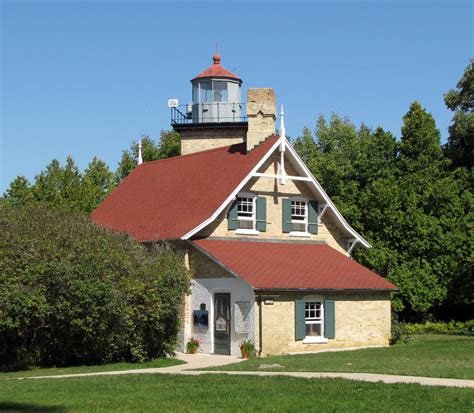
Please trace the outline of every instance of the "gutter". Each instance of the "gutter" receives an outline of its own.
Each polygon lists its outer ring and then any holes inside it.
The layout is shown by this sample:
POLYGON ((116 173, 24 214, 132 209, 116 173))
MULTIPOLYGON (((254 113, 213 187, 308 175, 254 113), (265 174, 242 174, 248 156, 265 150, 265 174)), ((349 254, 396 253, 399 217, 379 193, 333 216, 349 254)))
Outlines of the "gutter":
POLYGON ((263 313, 262 300, 262 294, 260 293, 258 297, 259 317, 259 356, 261 356, 263 351, 263 322, 262 320, 263 316, 262 311, 263 313))
POLYGON ((345 288, 254 288, 255 291, 260 293, 263 292, 313 292, 319 291, 324 292, 330 291, 353 292, 368 292, 372 291, 377 292, 391 292, 398 291, 398 288, 369 288, 361 289, 351 288, 353 289, 345 288))

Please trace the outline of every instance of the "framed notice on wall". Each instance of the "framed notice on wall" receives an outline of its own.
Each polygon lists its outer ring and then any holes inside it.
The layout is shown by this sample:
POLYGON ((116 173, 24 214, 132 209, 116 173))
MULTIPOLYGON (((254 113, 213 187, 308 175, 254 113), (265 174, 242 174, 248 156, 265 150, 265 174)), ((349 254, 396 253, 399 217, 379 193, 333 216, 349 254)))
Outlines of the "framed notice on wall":
POLYGON ((235 314, 234 318, 235 322, 235 329, 236 333, 250 333, 250 301, 241 301, 235 303, 235 314))

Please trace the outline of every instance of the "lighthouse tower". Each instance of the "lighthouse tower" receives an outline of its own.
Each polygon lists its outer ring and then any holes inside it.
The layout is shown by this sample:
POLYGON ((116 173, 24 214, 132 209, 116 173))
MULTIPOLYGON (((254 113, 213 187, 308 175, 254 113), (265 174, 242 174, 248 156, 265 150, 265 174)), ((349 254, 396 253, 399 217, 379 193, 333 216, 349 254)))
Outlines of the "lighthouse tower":
POLYGON ((247 142, 247 151, 251 149, 275 131, 276 107, 275 96, 272 89, 248 89, 248 108, 241 100, 241 91, 242 79, 222 66, 220 54, 216 53, 213 57, 213 64, 191 80, 192 88, 192 102, 185 105, 171 107, 171 125, 181 136, 181 154, 183 155, 209 149, 247 142))

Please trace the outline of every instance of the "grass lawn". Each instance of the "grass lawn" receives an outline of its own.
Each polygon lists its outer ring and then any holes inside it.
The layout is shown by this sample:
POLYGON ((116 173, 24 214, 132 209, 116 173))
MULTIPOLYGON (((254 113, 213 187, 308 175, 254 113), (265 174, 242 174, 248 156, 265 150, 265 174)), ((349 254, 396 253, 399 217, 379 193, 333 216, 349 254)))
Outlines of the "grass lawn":
POLYGON ((377 348, 314 354, 278 356, 272 356, 265 358, 256 358, 240 363, 219 368, 213 368, 208 370, 260 370, 260 364, 279 364, 285 367, 266 369, 272 371, 360 372, 450 378, 469 379, 474 379, 474 337, 438 335, 420 335, 414 337, 408 344, 400 344, 387 348, 377 348))
POLYGON ((232 411, 237 412, 281 412, 298 411, 379 412, 383 411, 398 412, 465 412, 474 410, 474 390, 470 389, 423 386, 414 384, 395 384, 369 383, 341 380, 306 379, 282 377, 251 377, 211 375, 197 376, 184 376, 155 374, 80 378, 0 381, 0 411, 89 412, 121 411, 196 412, 232 411))
MULTIPOLYGON (((65 374, 88 373, 103 371, 112 371, 127 370, 147 368, 168 367, 176 365, 183 364, 184 362, 180 360, 171 358, 162 358, 140 363, 115 363, 103 365, 91 366, 83 366, 59 368, 37 368, 12 372, 8 372, 0 373, 0 380, 6 379, 24 377, 45 376, 65 374)), ((0 413, 2 410, 0 407, 0 413)))

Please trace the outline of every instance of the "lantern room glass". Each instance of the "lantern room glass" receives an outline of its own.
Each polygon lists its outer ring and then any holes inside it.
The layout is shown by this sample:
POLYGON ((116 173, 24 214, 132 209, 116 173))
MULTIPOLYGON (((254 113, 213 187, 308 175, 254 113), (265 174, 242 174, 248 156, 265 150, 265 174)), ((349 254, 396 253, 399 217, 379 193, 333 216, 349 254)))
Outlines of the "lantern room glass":
POLYGON ((193 103, 212 103, 216 102, 223 103, 228 103, 228 81, 212 80, 207 81, 201 81, 194 85, 193 92, 193 103))

